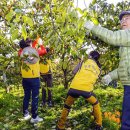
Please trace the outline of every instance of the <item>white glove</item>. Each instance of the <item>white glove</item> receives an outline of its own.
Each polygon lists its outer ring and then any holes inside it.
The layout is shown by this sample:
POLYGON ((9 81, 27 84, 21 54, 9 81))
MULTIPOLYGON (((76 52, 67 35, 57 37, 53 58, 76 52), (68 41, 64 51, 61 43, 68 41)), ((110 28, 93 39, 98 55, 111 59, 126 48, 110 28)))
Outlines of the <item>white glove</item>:
POLYGON ((38 44, 41 45, 43 44, 43 42, 41 38, 38 39, 38 44))
POLYGON ((105 75, 102 79, 102 83, 105 83, 103 84, 108 85, 112 80, 109 74, 107 75, 105 75))
POLYGON ((85 28, 91 30, 92 30, 93 26, 94 28, 94 23, 91 21, 87 21, 84 25, 85 28))

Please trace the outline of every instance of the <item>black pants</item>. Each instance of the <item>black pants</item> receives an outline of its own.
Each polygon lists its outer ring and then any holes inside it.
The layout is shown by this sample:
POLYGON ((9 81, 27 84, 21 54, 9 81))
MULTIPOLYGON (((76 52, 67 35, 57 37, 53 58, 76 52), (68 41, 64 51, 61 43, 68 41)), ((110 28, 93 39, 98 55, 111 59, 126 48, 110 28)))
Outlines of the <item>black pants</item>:
POLYGON ((49 102, 52 101, 52 90, 51 90, 53 85, 52 85, 52 74, 41 75, 41 81, 45 83, 45 85, 42 85, 42 101, 44 103, 46 102, 46 97, 47 97, 47 95, 48 95, 48 100, 47 101, 49 102), (47 94, 48 93, 48 94, 47 94))

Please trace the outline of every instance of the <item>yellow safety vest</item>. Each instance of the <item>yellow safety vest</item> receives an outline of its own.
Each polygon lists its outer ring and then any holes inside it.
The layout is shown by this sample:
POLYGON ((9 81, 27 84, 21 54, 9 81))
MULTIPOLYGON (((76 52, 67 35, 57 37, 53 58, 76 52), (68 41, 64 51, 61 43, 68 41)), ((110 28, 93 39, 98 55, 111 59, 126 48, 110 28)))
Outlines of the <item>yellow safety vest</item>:
POLYGON ((51 60, 47 60, 47 64, 45 64, 42 62, 40 62, 40 73, 43 74, 51 73, 51 60))
MULTIPOLYGON (((21 73, 22 73, 22 76, 23 78, 36 78, 36 77, 40 77, 39 61, 36 64, 26 64, 27 66, 25 68, 23 68, 23 65, 21 66, 21 73), (27 67, 27 69, 25 69, 27 67)), ((23 64, 23 63, 22 63, 23 64)))
POLYGON ((70 85, 70 88, 76 89, 78 90, 87 91, 89 92, 93 90, 93 87, 96 81, 97 80, 100 73, 100 69, 94 60, 90 59, 89 59, 85 62, 83 62, 81 69, 77 72, 75 76, 70 85))

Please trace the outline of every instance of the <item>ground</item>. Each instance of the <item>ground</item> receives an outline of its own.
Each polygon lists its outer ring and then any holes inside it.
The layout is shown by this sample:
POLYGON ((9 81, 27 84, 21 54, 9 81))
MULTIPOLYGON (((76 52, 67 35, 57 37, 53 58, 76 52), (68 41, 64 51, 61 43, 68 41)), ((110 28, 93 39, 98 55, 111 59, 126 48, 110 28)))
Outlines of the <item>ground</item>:
MULTIPOLYGON (((36 124, 32 124, 28 121, 23 121, 22 118, 22 109, 23 91, 22 86, 19 88, 15 88, 17 87, 13 86, 11 91, 7 94, 3 88, 0 89, 0 130, 51 130, 55 130, 56 124, 62 110, 67 91, 62 85, 58 86, 53 87, 53 93, 54 107, 51 107, 51 108, 47 106, 43 107, 40 106, 41 102, 41 89, 40 92, 39 106, 38 113, 39 111, 39 116, 44 118, 44 122, 36 124)), ((112 86, 106 88, 102 88, 102 86, 96 86, 96 88, 94 92, 97 96, 100 102, 103 114, 103 124, 104 130, 119 130, 120 124, 120 115, 116 114, 121 112, 121 108, 122 98, 123 88, 119 87, 115 89, 111 87, 112 86)), ((86 103, 82 97, 75 102, 75 104, 71 107, 73 108, 70 112, 66 126, 68 130, 92 130, 93 128, 93 123, 94 119, 92 115, 92 108, 90 104, 86 103)))

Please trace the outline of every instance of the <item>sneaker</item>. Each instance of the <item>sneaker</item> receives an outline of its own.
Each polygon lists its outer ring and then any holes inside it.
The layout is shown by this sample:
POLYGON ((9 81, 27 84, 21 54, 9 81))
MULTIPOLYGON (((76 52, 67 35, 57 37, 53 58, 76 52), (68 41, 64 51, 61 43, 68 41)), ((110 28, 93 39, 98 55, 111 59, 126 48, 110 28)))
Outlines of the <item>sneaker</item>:
POLYGON ((38 116, 34 119, 35 118, 31 118, 30 122, 33 123, 37 123, 43 121, 43 118, 41 118, 38 116))
POLYGON ((103 127, 98 125, 96 125, 94 130, 103 130, 103 127))
POLYGON ((26 115, 24 115, 23 120, 28 120, 32 117, 28 114, 26 115))
POLYGON ((48 107, 53 107, 52 101, 49 101, 48 103, 48 107))

